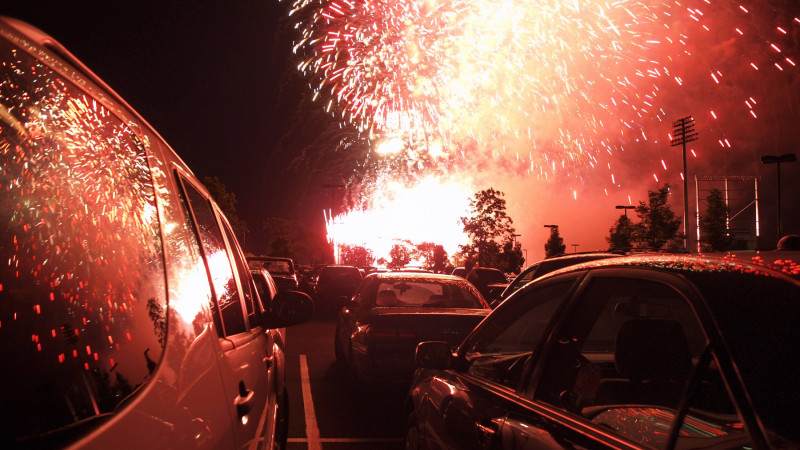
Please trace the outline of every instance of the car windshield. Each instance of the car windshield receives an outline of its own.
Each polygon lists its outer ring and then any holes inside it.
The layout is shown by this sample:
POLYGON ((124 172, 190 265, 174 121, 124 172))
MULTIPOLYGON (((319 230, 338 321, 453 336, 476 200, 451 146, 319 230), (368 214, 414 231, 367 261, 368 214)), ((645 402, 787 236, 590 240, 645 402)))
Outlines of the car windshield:
POLYGON ((382 280, 378 285, 376 293, 375 305, 379 307, 400 307, 463 308, 485 308, 466 282, 454 280, 436 281, 409 279, 391 280, 382 280))
POLYGON ((290 260, 282 259, 272 259, 250 258, 248 261, 248 265, 252 268, 264 268, 272 275, 294 275, 294 266, 290 260))

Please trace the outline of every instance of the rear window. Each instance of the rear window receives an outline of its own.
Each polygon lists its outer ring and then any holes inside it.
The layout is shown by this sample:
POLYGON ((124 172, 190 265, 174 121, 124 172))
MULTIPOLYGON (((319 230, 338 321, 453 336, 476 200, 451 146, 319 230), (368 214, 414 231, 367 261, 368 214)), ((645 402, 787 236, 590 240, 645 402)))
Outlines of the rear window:
POLYGON ((425 280, 406 279, 383 280, 378 284, 375 305, 379 307, 420 307, 443 308, 485 308, 469 285, 465 282, 457 282, 449 281, 437 282, 425 280))
POLYGON ((146 158, 147 145, 129 124, 53 70, 4 40, 0 42, 0 259, 0 357, 5 367, 0 373, 0 403, 5 413, 0 424, 0 442, 14 441, 25 436, 55 430, 108 413, 149 380, 160 359, 166 338, 166 299, 163 259, 154 187, 146 158))
POLYGON ((354 267, 325 267, 320 271, 319 279, 321 282, 334 283, 338 282, 341 283, 351 283, 359 284, 362 278, 359 270, 354 267))

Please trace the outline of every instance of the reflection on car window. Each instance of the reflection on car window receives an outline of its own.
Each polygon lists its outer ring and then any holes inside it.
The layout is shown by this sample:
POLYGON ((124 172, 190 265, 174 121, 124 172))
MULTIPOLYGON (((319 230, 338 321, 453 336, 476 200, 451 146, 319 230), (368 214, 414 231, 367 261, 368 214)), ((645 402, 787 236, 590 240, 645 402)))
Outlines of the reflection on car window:
POLYGON ((574 283, 574 278, 569 280, 548 284, 537 289, 528 291, 513 302, 505 304, 490 317, 468 345, 465 355, 470 362, 468 373, 511 387, 516 387, 524 364, 541 339, 552 317, 558 309, 570 288, 574 283))
POLYGON ((474 295, 469 286, 463 282, 443 282, 423 280, 399 279, 391 279, 379 283, 374 304, 379 307, 420 307, 443 308, 484 308, 479 299, 474 295))
POLYGON ((216 217, 208 200, 185 179, 183 183, 188 201, 195 219, 195 223, 204 252, 207 268, 211 278, 211 283, 216 299, 216 304, 212 304, 213 315, 220 337, 240 333, 246 331, 240 297, 236 285, 231 264, 216 217))
POLYGON ((161 236, 158 221, 155 191, 147 159, 148 143, 136 135, 136 124, 121 119, 116 113, 31 56, 3 40, 0 44, 0 178, 0 261, 0 358, 6 366, 0 372, 3 418, 0 422, 0 442, 56 429, 108 413, 148 380, 160 361, 166 338, 167 309, 161 236))

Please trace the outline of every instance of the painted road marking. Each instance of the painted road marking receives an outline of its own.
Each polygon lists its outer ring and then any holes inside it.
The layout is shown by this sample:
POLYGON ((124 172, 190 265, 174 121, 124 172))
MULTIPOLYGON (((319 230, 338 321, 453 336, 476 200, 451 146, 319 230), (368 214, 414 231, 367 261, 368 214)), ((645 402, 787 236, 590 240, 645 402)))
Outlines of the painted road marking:
POLYGON ((321 443, 401 443, 404 439, 394 438, 320 438, 310 386, 310 379, 307 362, 306 355, 300 355, 300 365, 302 392, 305 415, 306 429, 306 438, 288 438, 287 442, 292 443, 308 443, 308 450, 321 450, 321 443))

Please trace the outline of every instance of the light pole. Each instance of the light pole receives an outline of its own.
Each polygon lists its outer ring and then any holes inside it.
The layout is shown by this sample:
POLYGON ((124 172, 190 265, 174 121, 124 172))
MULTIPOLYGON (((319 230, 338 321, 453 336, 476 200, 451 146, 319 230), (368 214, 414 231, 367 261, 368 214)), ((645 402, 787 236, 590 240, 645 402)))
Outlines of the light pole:
POLYGON ((778 156, 774 155, 766 155, 761 157, 761 162, 764 164, 777 164, 777 233, 778 231, 777 239, 780 240, 782 232, 781 229, 781 179, 780 164, 784 162, 793 162, 797 160, 796 154, 792 153, 789 153, 778 156))
POLYGON ((528 265, 528 250, 526 249, 524 249, 525 259, 525 267, 529 266, 528 265))
POLYGON ((577 247, 581 244, 571 244, 573 247, 573 253, 577 253, 577 247))
POLYGON ((614 207, 617 209, 623 209, 625 217, 627 218, 627 211, 631 209, 635 209, 637 207, 630 205, 618 205, 614 207))
POLYGON ((513 239, 512 246, 512 251, 516 246, 516 237, 520 237, 522 235, 520 234, 512 234, 512 241, 513 239))

